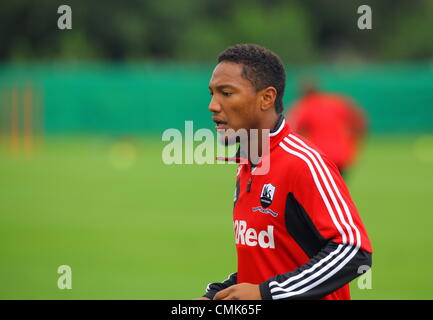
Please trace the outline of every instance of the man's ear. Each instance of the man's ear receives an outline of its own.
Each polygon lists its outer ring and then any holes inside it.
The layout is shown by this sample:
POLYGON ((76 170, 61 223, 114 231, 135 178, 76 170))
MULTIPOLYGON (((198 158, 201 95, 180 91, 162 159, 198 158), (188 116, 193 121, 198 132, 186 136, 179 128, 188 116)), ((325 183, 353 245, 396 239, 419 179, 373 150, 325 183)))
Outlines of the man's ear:
POLYGON ((261 99, 261 109, 262 111, 266 111, 271 108, 274 108, 275 101, 276 99, 277 91, 274 87, 270 86, 272 87, 268 87, 262 90, 261 99))

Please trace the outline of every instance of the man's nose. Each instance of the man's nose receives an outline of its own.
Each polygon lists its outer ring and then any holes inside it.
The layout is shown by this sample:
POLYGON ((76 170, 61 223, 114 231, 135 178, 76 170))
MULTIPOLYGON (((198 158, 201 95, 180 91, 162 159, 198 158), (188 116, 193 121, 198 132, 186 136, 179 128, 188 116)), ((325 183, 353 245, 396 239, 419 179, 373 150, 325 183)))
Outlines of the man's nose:
POLYGON ((219 113, 221 111, 221 107, 217 100, 213 95, 208 108, 209 110, 210 111, 214 113, 219 113))

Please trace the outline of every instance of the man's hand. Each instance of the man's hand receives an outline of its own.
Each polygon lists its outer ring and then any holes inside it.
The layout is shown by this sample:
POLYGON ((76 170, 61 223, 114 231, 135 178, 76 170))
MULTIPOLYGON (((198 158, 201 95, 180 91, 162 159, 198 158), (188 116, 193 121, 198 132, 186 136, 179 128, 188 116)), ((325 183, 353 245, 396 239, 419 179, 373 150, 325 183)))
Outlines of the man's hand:
POLYGON ((234 285, 220 291, 214 296, 214 300, 262 300, 259 288, 259 285, 252 284, 248 283, 239 283, 241 284, 234 285))

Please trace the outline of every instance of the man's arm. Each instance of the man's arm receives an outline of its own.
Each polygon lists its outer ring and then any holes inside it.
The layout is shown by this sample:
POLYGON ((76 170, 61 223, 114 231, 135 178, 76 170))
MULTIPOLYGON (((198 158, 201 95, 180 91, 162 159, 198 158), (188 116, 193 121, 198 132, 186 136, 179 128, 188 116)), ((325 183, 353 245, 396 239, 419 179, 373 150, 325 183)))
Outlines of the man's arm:
MULTIPOLYGON (((293 271, 273 277, 268 280, 257 285, 248 283, 242 283, 230 286, 216 293, 213 299, 222 300, 252 300, 265 299, 263 300, 278 299, 319 299, 324 297, 337 290, 361 274, 359 267, 366 266, 371 267, 372 261, 372 254, 366 251, 349 245, 338 244, 330 240, 327 245, 307 263, 293 271)), ((365 272, 365 267, 361 269, 365 272)))
POLYGON ((335 165, 325 156, 316 151, 300 138, 290 134, 283 148, 287 152, 297 157, 300 161, 291 168, 297 172, 297 176, 293 181, 293 193, 288 193, 286 207, 286 224, 287 230, 308 256, 309 260, 298 268, 287 273, 277 275, 260 284, 262 299, 319 299, 337 290, 358 276, 359 266, 371 266, 371 245, 358 212, 351 198, 348 190, 335 165))
POLYGON ((372 261, 371 257, 371 253, 347 244, 339 244, 329 240, 327 245, 316 255, 309 261, 299 268, 287 273, 278 275, 260 284, 260 293, 263 299, 320 299, 337 290, 357 277, 360 266, 371 266, 372 261))
POLYGON ((210 299, 213 299, 216 294, 220 291, 229 287, 236 284, 237 282, 237 273, 231 273, 228 278, 222 282, 218 283, 209 283, 206 289, 206 292, 203 297, 206 297, 210 299))

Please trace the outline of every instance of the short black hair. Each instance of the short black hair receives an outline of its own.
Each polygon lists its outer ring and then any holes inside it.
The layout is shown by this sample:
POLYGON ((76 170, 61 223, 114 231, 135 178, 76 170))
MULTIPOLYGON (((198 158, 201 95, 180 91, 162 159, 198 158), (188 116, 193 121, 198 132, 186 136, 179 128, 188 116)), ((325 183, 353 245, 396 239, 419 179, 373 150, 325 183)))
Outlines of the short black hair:
POLYGON ((251 82, 257 91, 261 90, 267 87, 271 86, 275 88, 277 92, 275 103, 275 108, 277 113, 280 114, 283 112, 283 98, 285 86, 285 81, 286 77, 284 68, 280 58, 273 52, 265 48, 255 44, 238 44, 228 48, 219 54, 217 59, 218 63, 226 61, 242 64, 243 66, 242 76, 251 82))

